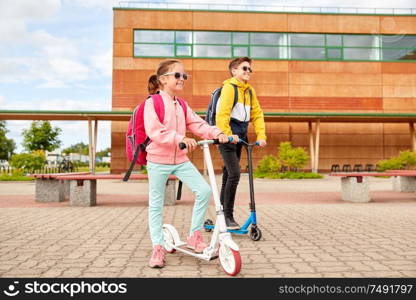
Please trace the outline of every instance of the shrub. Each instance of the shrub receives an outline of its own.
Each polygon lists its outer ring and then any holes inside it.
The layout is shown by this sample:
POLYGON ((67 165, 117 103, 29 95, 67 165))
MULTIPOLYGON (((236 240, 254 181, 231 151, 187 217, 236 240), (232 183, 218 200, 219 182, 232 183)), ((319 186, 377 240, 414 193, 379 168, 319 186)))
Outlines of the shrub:
POLYGON ((293 148, 290 142, 281 142, 279 146, 279 152, 278 156, 282 166, 286 166, 290 170, 295 170, 303 168, 306 164, 309 159, 309 156, 306 151, 302 148, 301 147, 293 148))
POLYGON ((98 162, 100 163, 96 163, 96 167, 107 168, 111 167, 110 166, 110 163, 106 162, 98 162))
POLYGON ((399 158, 402 162, 403 166, 407 169, 408 169, 411 167, 416 166, 416 152, 410 151, 411 150, 407 150, 405 151, 401 151, 399 154, 399 158))
POLYGON ((13 167, 17 169, 23 170, 27 172, 33 173, 38 170, 42 169, 46 163, 46 158, 44 152, 41 150, 36 150, 31 153, 27 153, 15 154, 10 158, 9 164, 13 167))
POLYGON ((300 147, 296 148, 293 148, 290 142, 282 142, 279 146, 279 150, 278 157, 271 155, 264 156, 258 165, 256 170, 254 172, 254 177, 261 178, 284 179, 302 179, 323 178, 321 174, 297 172, 297 170, 305 166, 309 158, 309 156, 304 149, 300 147), (289 169, 289 171, 285 170, 289 169))
POLYGON ((257 171, 261 173, 266 172, 278 172, 281 166, 280 162, 278 160, 275 156, 271 155, 265 155, 261 160, 256 170, 257 171))
POLYGON ((378 167, 377 170, 380 171, 391 170, 404 169, 408 169, 412 167, 416 166, 416 153, 409 150, 405 150, 407 151, 401 151, 398 156, 390 158, 391 159, 382 160, 377 163, 378 167))

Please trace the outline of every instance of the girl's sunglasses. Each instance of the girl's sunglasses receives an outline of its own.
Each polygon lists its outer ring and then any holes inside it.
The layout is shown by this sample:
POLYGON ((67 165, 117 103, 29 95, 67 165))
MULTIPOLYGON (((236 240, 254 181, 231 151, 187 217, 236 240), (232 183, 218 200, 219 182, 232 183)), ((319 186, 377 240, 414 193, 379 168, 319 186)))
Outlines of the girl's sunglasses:
POLYGON ((190 75, 186 74, 187 73, 173 72, 168 72, 170 73, 166 73, 161 76, 165 76, 174 75, 175 79, 180 79, 182 76, 183 80, 187 80, 190 75))
POLYGON ((253 71, 250 67, 246 66, 243 66, 242 69, 242 70, 246 72, 249 71, 251 74, 253 71))

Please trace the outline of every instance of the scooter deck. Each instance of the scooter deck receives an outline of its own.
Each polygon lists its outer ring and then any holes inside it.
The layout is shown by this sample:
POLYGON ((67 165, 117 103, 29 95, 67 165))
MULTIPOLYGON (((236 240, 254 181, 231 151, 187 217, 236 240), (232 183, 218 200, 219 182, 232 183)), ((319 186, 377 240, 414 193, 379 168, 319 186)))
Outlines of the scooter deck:
POLYGON ((205 253, 198 253, 193 250, 192 249, 187 247, 186 245, 187 244, 182 242, 178 245, 175 244, 173 247, 174 249, 183 253, 188 254, 201 259, 208 261, 218 258, 218 255, 209 256, 204 254, 205 253))
MULTIPOLYGON (((240 235, 248 234, 248 229, 238 229, 240 230, 227 229, 227 233, 228 232, 235 234, 242 234, 240 235)), ((209 230, 213 230, 214 229, 214 225, 204 225, 204 228, 209 230)))

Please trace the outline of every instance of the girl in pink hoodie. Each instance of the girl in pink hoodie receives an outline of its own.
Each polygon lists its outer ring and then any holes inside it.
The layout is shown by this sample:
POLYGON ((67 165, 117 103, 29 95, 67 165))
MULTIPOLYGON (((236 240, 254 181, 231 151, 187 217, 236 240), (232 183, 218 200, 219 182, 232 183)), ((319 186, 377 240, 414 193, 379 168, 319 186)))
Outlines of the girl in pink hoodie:
POLYGON ((149 78, 148 91, 152 94, 159 92, 163 100, 165 111, 163 123, 160 122, 155 110, 152 98, 147 99, 144 111, 144 121, 146 134, 153 141, 146 147, 147 155, 147 167, 149 182, 149 227, 153 248, 153 252, 148 265, 154 268, 164 266, 164 241, 162 227, 164 194, 166 182, 170 174, 174 175, 187 185, 196 195, 193 211, 190 232, 187 242, 187 246, 200 254, 207 245, 203 240, 200 230, 202 229, 204 219, 211 193, 210 187, 196 168, 189 160, 186 153, 195 149, 198 145, 194 139, 186 137, 186 129, 190 130, 194 134, 205 139, 219 139, 222 144, 228 142, 228 137, 217 128, 209 125, 189 108, 186 104, 187 112, 185 117, 183 109, 177 99, 176 94, 183 90, 184 84, 188 77, 181 62, 177 60, 165 60, 160 63, 156 73, 149 78), (179 149, 179 142, 185 143, 187 147, 184 151, 179 149))

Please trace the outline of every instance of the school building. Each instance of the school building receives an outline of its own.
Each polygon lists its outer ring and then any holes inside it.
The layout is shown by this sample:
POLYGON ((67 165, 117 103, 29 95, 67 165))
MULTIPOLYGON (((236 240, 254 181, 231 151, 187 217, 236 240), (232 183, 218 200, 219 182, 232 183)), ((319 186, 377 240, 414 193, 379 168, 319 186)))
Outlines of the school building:
MULTIPOLYGON (((166 58, 179 58, 192 78, 187 81, 182 97, 186 99, 195 112, 205 112, 209 101, 211 92, 229 78, 228 63, 233 57, 248 56, 254 60, 252 78, 250 82, 256 91, 267 120, 268 147, 254 152, 254 165, 266 154, 276 154, 279 143, 283 141, 291 141, 294 146, 302 146, 313 155, 317 153, 313 146, 319 147, 319 155, 306 167, 312 169, 316 166, 321 171, 329 170, 333 164, 375 164, 380 160, 396 155, 399 151, 415 147, 413 119, 403 119, 406 115, 416 113, 416 10, 409 10, 398 15, 393 10, 369 12, 339 10, 335 12, 278 12, 265 5, 262 11, 229 6, 223 9, 159 7, 138 7, 126 1, 124 6, 114 8, 113 80, 112 111, 131 110, 147 97, 147 80, 155 71, 160 61, 166 58), (315 113, 322 116, 321 122, 305 121, 295 117, 315 113), (349 120, 341 118, 326 122, 326 116, 349 116, 349 120), (285 114, 293 118, 284 119, 285 114)), ((125 132, 128 122, 112 121, 112 173, 125 172, 129 164, 125 154, 125 132)), ((197 150, 189 156, 199 169, 203 168, 202 151, 197 150)), ((222 163, 218 151, 212 148, 214 166, 220 170, 222 163)), ((255 139, 252 127, 248 138, 255 139)), ((244 155, 241 166, 246 166, 244 155)))

